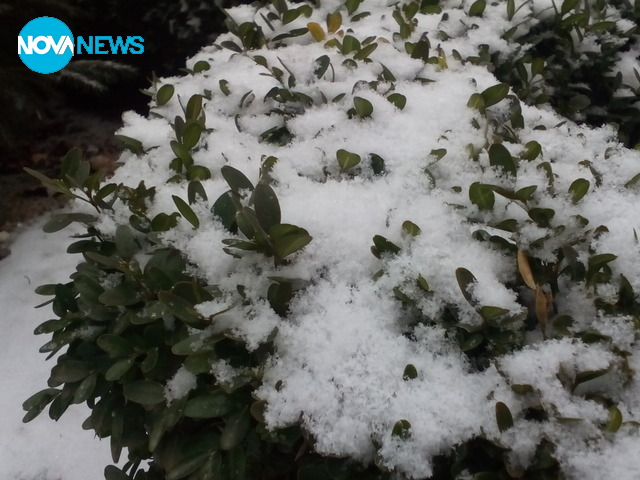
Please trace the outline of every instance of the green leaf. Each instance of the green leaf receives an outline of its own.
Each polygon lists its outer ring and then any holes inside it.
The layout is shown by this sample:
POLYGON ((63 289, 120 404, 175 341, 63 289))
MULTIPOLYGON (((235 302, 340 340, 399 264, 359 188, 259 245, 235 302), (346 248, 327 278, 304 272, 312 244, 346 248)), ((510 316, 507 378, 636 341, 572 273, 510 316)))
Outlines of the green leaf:
POLYGON ((210 66, 209 62, 201 60, 195 63, 193 68, 193 72, 195 73, 199 73, 210 70, 211 66, 210 66))
POLYGON ((343 172, 358 165, 361 161, 361 157, 356 154, 343 149, 339 149, 336 154, 337 160, 343 172))
POLYGON ((480 112, 484 112, 486 108, 484 98, 482 94, 478 93, 473 93, 469 98, 467 105, 468 107, 479 111, 480 112))
POLYGON ((97 381, 97 373, 94 372, 85 378, 74 392, 73 401, 74 404, 79 404, 85 402, 91 395, 95 389, 97 381))
POLYGON ((188 151, 195 147, 198 143, 200 139, 203 129, 202 125, 200 123, 193 121, 189 121, 186 125, 182 137, 182 144, 188 151))
POLYGON ((508 149, 503 144, 492 144, 489 149, 489 158, 491 166, 498 167, 502 169, 506 173, 516 176, 517 174, 517 167, 508 149))
POLYGON ((315 67, 313 73, 319 79, 323 77, 327 70, 331 62, 329 56, 323 55, 315 60, 315 67))
POLYGON ((512 415, 508 407, 505 403, 501 402, 497 402, 495 406, 495 413, 498 427, 501 433, 505 431, 512 427, 514 423, 512 415))
POLYGON ((240 444, 240 443, 245 437, 251 426, 251 416, 245 407, 245 409, 231 416, 226 419, 224 428, 220 438, 220 447, 224 450, 231 450, 240 444))
POLYGON ((589 270, 597 271, 609 263, 617 259, 617 256, 613 254, 599 254, 591 257, 588 262, 589 270))
POLYGON ((237 232, 236 223, 236 205, 233 200, 230 192, 228 192, 223 194, 217 199, 212 208, 212 213, 218 217, 226 229, 233 233, 237 232))
POLYGON ((621 411, 614 404, 609 410, 609 414, 607 424, 607 431, 611 432, 615 432, 619 430, 619 429, 622 424, 623 417, 621 411))
POLYGON ((373 43, 366 46, 365 46, 356 53, 353 57, 356 60, 365 60, 377 49, 378 45, 377 43, 373 43))
POLYGON ((415 43, 411 52, 411 58, 416 59, 421 59, 424 63, 428 63, 429 57, 430 42, 428 38, 426 33, 423 33, 419 41, 415 43))
POLYGON ((640 181, 640 173, 638 173, 630 180, 626 183, 624 184, 625 188, 631 188, 640 181))
POLYGON ((530 186, 521 188, 515 192, 514 197, 515 199, 526 202, 526 201, 530 200, 533 194, 534 194, 537 189, 537 185, 532 185, 530 186))
POLYGON ((353 99, 354 104, 357 115, 362 118, 366 118, 370 117, 373 112, 373 107, 371 103, 367 99, 360 97, 355 96, 353 99))
POLYGON ((495 201, 495 195, 492 186, 477 182, 475 182, 469 186, 469 198, 473 204, 477 206, 481 210, 490 210, 493 208, 495 201))
POLYGON ((131 480, 129 476, 117 467, 112 465, 107 465, 104 470, 104 474, 105 480, 131 480))
POLYGON ((564 0, 561 7, 561 16, 565 16, 564 15, 572 10, 579 4, 579 0, 564 0))
POLYGON ((109 382, 115 381, 119 379, 127 372, 128 372, 135 362, 132 358, 126 358, 117 361, 106 371, 105 376, 105 380, 109 382))
POLYGON ((492 306, 482 306, 478 311, 482 317, 484 319, 488 321, 493 321, 509 313, 509 310, 500 307, 492 306))
POLYGON ((279 203, 275 193, 271 186, 265 183, 260 182, 255 188, 253 196, 253 200, 256 216, 261 227, 267 232, 271 227, 280 223, 281 219, 281 211, 279 203))
POLYGON ((42 406, 40 411, 58 395, 60 394, 60 390, 53 388, 47 388, 36 393, 31 396, 21 404, 24 411, 29 411, 42 406))
POLYGON ((418 373, 416 367, 412 364, 407 364, 404 370, 403 375, 403 380, 407 381, 408 380, 414 379, 418 377, 418 373))
POLYGON ((414 223, 408 220, 407 220, 403 222, 402 226, 402 230, 407 234, 412 236, 416 236, 420 234, 421 233, 421 229, 414 223))
POLYGON ((507 0, 507 15, 509 22, 514 17, 515 13, 515 0, 507 0))
POLYGON ((76 360, 65 360, 53 367, 51 371, 50 380, 50 386, 56 386, 65 383, 71 383, 80 381, 87 377, 92 372, 86 363, 76 360))
POLYGON ((119 256, 126 260, 128 260, 132 258, 136 249, 136 244, 135 239, 131 230, 127 225, 119 225, 116 230, 115 237, 115 243, 117 252, 119 256))
POLYGON ((468 270, 465 268, 461 267, 456 269, 455 275, 460 289, 463 295, 467 302, 473 306, 475 306, 477 302, 473 296, 472 291, 477 281, 474 275, 468 270))
POLYGON ((515 393, 519 395, 525 395, 534 391, 533 386, 528 384, 512 384, 511 386, 511 390, 515 393))
POLYGON ((185 120, 197 120, 200 115, 202 111, 202 106, 203 96, 198 94, 191 96, 187 104, 185 115, 185 120))
POLYGON ((342 42, 342 48, 341 50, 343 55, 347 55, 354 51, 358 52, 361 48, 361 45, 358 39, 350 35, 345 35, 345 36, 342 42))
MULTIPOLYGON (((175 140, 171 140, 170 145, 171 149, 178 159, 180 159, 185 166, 189 166, 193 165, 194 161, 190 154, 188 149, 181 143, 175 140)), ((180 172, 179 168, 177 171, 180 172)))
POLYGON ((545 228, 549 227, 551 219, 556 215, 554 209, 534 207, 536 208, 531 208, 528 212, 529 217, 540 226, 545 228))
POLYGON ((213 336, 209 333, 197 333, 177 342, 172 346, 171 351, 174 355, 182 356, 186 356, 199 353, 203 353, 213 351, 216 343, 224 339, 224 337, 217 335, 213 336))
POLYGON ((149 380, 141 380, 138 381, 127 383, 123 386, 123 394, 126 399, 135 403, 146 405, 155 405, 165 401, 164 392, 164 386, 157 382, 149 380))
POLYGON ((402 439, 408 439, 411 435, 411 431, 412 427, 409 421, 403 419, 396 422, 392 430, 392 437, 398 437, 402 439))
POLYGON ((576 375, 573 385, 574 390, 578 385, 593 380, 602 376, 608 373, 612 368, 605 368, 607 369, 592 370, 580 372, 576 375))
POLYGON ((326 24, 327 22, 327 28, 329 33, 334 33, 341 27, 342 23, 342 17, 341 12, 337 11, 327 15, 326 24))
POLYGON ((169 84, 165 84, 158 89, 156 97, 156 102, 158 106, 164 105, 171 99, 174 94, 175 89, 173 85, 169 84))
POLYGON ((478 0, 472 4, 469 10, 469 16, 472 17, 482 17, 483 14, 486 7, 486 2, 483 0, 478 0))
POLYGON ((484 102, 484 106, 488 108, 489 107, 498 103, 504 99, 508 95, 509 91, 509 85, 505 83, 500 83, 488 88, 481 93, 484 102))
POLYGON ((105 291, 98 297, 101 303, 108 306, 126 306, 138 303, 140 300, 138 293, 137 285, 130 281, 126 281, 105 291))
POLYGON ((572 201, 574 204, 581 200, 585 196, 588 191, 590 186, 590 182, 584 178, 580 178, 571 183, 569 190, 570 195, 571 193, 572 201))
POLYGON ((188 476, 200 468, 206 461, 210 453, 208 452, 200 452, 184 457, 174 465, 171 469, 167 471, 166 480, 177 480, 188 476))
POLYGON ((199 313, 194 308, 192 304, 188 301, 170 292, 160 292, 158 295, 159 300, 167 307, 172 314, 182 321, 188 324, 195 324, 200 323, 202 319, 199 313))
POLYGON ((402 250, 398 246, 388 240, 384 237, 380 235, 375 235, 373 238, 373 242, 377 252, 380 256, 386 253, 394 254, 393 255, 397 254, 402 250))
POLYGON ((218 390, 211 393, 197 396, 189 399, 184 409, 184 416, 190 418, 200 419, 217 418, 225 416, 233 410, 235 403, 232 398, 222 390, 218 390))
POLYGON ((231 189, 234 193, 238 193, 242 190, 248 190, 253 191, 254 187, 250 180, 240 171, 230 166, 226 165, 221 168, 221 173, 223 177, 226 181, 231 189))
POLYGON ((462 342, 460 343, 460 347, 463 352, 467 352, 472 350, 479 346, 484 341, 484 337, 480 332, 475 332, 468 337, 462 342))
POLYGON ((288 224, 279 224, 274 226, 268 231, 274 243, 274 253, 278 259, 282 259, 303 248, 312 241, 312 237, 308 234, 307 230, 288 224))
POLYGON ((383 158, 376 154, 372 153, 369 155, 371 162, 371 167, 373 171, 374 175, 381 175, 385 173, 385 163, 383 158))
POLYGON ((110 334, 103 334, 98 337, 96 341, 97 346, 104 351, 109 354, 110 358, 116 359, 130 355, 133 351, 133 347, 131 343, 118 335, 110 334))
POLYGON ((206 201, 207 199, 207 195, 205 190, 201 182, 197 180, 189 181, 188 188, 188 198, 189 204, 194 204, 197 200, 197 196, 199 196, 201 200, 206 201))
MULTIPOLYGON (((210 170, 206 167, 199 165, 188 166, 186 173, 187 180, 191 182, 201 180, 206 180, 211 178, 211 174, 210 170)), ((203 188, 202 188, 200 193, 202 193, 201 197, 205 200, 207 198, 203 188)), ((191 201, 188 203, 196 203, 191 201)))
POLYGON ((94 216, 89 214, 75 213, 66 213, 64 214, 57 214, 52 216, 50 220, 46 222, 42 228, 45 233, 52 233, 58 231, 64 228, 74 222, 89 224, 93 223, 98 219, 94 216))
POLYGON ((181 215, 188 221, 192 224, 195 229, 199 228, 200 223, 198 218, 194 212, 191 208, 188 203, 187 203, 179 197, 173 194, 172 198, 181 215))
POLYGON ((231 93, 229 87, 228 88, 229 83, 227 80, 223 79, 219 80, 219 87, 221 91, 225 96, 229 96, 231 93))
POLYGON ((144 153, 144 150, 142 142, 138 140, 124 135, 116 134, 115 137, 123 143, 125 149, 130 151, 135 154, 140 154, 144 153))
POLYGON ((591 100, 587 95, 579 94, 572 97, 569 102, 569 108, 573 111, 580 111, 585 109, 591 105, 591 100))
POLYGON ((397 93, 393 93, 387 97, 387 100, 393 104, 399 109, 402 110, 405 108, 406 104, 406 98, 404 95, 397 93))

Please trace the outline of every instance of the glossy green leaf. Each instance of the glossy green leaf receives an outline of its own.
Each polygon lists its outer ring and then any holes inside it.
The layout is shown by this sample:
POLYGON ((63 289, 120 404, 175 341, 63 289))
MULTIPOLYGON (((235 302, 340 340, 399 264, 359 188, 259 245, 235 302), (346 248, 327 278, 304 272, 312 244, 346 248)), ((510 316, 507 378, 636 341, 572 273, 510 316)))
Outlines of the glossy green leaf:
POLYGON ((186 125, 183 132, 182 137, 182 143, 184 147, 188 150, 193 149, 198 143, 200 139, 203 129, 202 125, 200 123, 193 121, 189 121, 186 125))
POLYGON ((484 104, 487 108, 496 104, 503 100, 508 95, 509 91, 509 85, 505 83, 500 83, 495 85, 484 90, 481 94, 484 104))
POLYGON ((142 142, 138 140, 124 135, 116 134, 115 136, 124 146, 124 148, 130 151, 135 154, 140 154, 144 153, 144 150, 142 142))
POLYGON ((478 332, 473 333, 462 342, 460 343, 460 347, 463 352, 467 352, 472 350, 482 344, 484 340, 484 336, 478 332))
POLYGON ((281 211, 279 202, 274 191, 269 184, 260 182, 255 188, 253 198, 254 207, 256 216, 261 227, 267 232, 271 227, 280 223, 281 219, 281 211))
POLYGON ((108 353, 110 357, 114 359, 124 357, 131 354, 133 351, 132 343, 118 335, 110 334, 103 334, 95 341, 99 348, 108 353))
POLYGON ((127 281, 106 290, 99 296, 99 301, 105 305, 110 306, 125 306, 132 305, 140 301, 139 293, 136 285, 132 282, 127 281))
POLYGON ((119 256, 126 260, 132 259, 136 249, 136 242, 130 227, 126 225, 119 225, 116 229, 115 237, 114 239, 117 251, 119 256))
POLYGON ((345 35, 342 42, 342 54, 347 55, 353 52, 357 52, 361 49, 361 45, 359 40, 351 35, 345 35))
POLYGON ((233 193, 238 193, 242 190, 248 190, 253 191, 254 187, 250 180, 240 171, 230 166, 226 165, 221 168, 221 174, 228 184, 233 193))
POLYGON ((220 439, 220 447, 224 450, 233 450, 244 439, 250 428, 252 419, 250 413, 245 409, 227 418, 220 439))
POLYGON ((540 155, 542 151, 542 147, 538 142, 534 141, 530 141, 525 144, 525 150, 522 155, 525 160, 530 161, 534 160, 540 155))
POLYGON ((340 166, 341 171, 345 171, 358 165, 361 161, 361 157, 356 154, 343 149, 339 149, 336 153, 337 160, 340 166))
POLYGON ((51 386, 56 386, 65 383, 71 383, 80 381, 87 377, 91 372, 91 370, 87 364, 81 361, 75 360, 65 360, 51 368, 50 382, 51 386))
POLYGON ((106 371, 105 376, 105 380, 109 382, 115 381, 119 379, 127 372, 131 369, 135 362, 132 358, 126 358, 117 361, 106 371))
POLYGON ((510 410, 506 404, 502 402, 497 402, 495 406, 495 412, 497 424, 500 432, 504 432, 514 425, 513 418, 510 410))
POLYGON ((319 79, 323 77, 327 70, 330 64, 330 59, 328 55, 323 55, 315 60, 315 67, 313 73, 319 79))
POLYGON ((407 364, 405 367, 403 374, 403 380, 407 381, 408 380, 414 379, 418 377, 418 373, 416 367, 412 364, 407 364))
POLYGON ((419 226, 418 226, 414 223, 408 220, 407 220, 403 222, 402 227, 403 232, 411 236, 416 236, 420 234, 421 230, 419 226))
POLYGON ((401 94, 397 93, 393 93, 387 97, 387 100, 393 104, 399 109, 402 110, 405 108, 406 104, 407 101, 405 96, 401 94))
POLYGON ((579 178, 572 182, 569 188, 569 192, 572 198, 572 202, 576 203, 582 199, 586 195, 588 191, 590 186, 590 182, 583 178, 579 178))
POLYGON ((187 104, 185 115, 185 120, 197 120, 201 113, 202 109, 203 96, 197 94, 192 96, 191 96, 187 104))
POLYGON ((609 414, 606 427, 608 432, 614 432, 618 431, 622 424, 623 417, 621 411, 614 404, 609 410, 609 414))
POLYGON ((495 196, 493 188, 489 185, 484 184, 477 182, 475 182, 470 185, 469 192, 469 198, 473 204, 477 206, 481 210, 490 210, 493 208, 495 201, 495 196))
POLYGON ((403 419, 396 422, 392 430, 392 437, 398 437, 402 439, 407 439, 411 436, 411 432, 412 428, 411 423, 408 421, 403 419))
POLYGON ((455 275, 460 289, 464 297, 470 305, 475 305, 477 303, 475 299, 472 294, 472 290, 477 282, 477 280, 473 274, 465 268, 461 267, 456 269, 455 275))
POLYGON ((199 228, 200 224, 199 219, 189 205, 181 198, 173 194, 172 198, 181 215, 188 221, 192 224, 195 229, 199 228))
POLYGON ((278 259, 283 259, 292 254, 300 250, 312 241, 312 238, 305 229, 300 229, 295 233, 285 235, 274 241, 274 253, 278 259))
POLYGON ((486 7, 486 3, 485 0, 476 0, 471 6, 469 10, 469 16, 472 17, 482 17, 486 7))
POLYGON ((384 254, 389 253, 393 255, 397 254, 402 250, 398 246, 384 237, 380 235, 375 235, 373 238, 373 242, 376 249, 380 256, 384 254))
POLYGON ((373 112, 373 106, 370 101, 364 98, 356 96, 353 99, 355 109, 358 116, 362 118, 366 118, 370 117, 373 112))
POLYGON ((235 406, 235 402, 228 394, 221 390, 218 390, 212 393, 197 396, 189 399, 184 408, 184 416, 197 419, 217 418, 222 417, 230 413, 235 406))
POLYGON ((138 381, 127 383, 123 386, 123 394, 126 399, 135 403, 146 405, 155 405, 165 401, 164 392, 164 387, 161 383, 149 380, 141 380, 138 381))
POLYGON ((173 85, 169 84, 165 84, 160 87, 157 92, 156 98, 156 102, 158 106, 164 105, 171 99, 174 94, 175 89, 173 85))
POLYGON ((509 174, 515 176, 517 175, 517 168, 514 160, 507 148, 501 144, 492 144, 489 149, 489 158, 491 166, 497 167, 509 174))

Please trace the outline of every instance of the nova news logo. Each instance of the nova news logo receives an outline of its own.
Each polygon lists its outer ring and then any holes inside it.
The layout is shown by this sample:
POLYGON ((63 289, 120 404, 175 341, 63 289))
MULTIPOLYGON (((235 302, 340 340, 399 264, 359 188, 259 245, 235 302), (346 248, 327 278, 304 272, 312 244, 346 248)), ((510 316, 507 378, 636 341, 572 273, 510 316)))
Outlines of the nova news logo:
POLYGON ((72 32, 64 22, 52 17, 38 17, 26 24, 20 32, 18 38, 18 54, 23 63, 34 72, 45 74, 56 72, 65 67, 75 54, 140 54, 144 52, 144 39, 140 36, 117 37, 109 36, 91 36, 85 37, 79 36, 74 39, 72 32))

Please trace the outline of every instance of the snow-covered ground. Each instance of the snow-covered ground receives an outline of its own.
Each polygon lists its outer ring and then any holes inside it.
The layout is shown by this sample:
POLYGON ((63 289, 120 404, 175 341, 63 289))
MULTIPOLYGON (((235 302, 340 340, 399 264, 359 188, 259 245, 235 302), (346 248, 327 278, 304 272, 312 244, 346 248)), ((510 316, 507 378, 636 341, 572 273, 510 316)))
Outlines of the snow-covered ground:
POLYGON ((44 298, 36 295, 33 290, 40 284, 65 281, 77 260, 64 252, 69 242, 70 229, 49 236, 42 231, 43 218, 26 227, 17 237, 11 247, 12 254, 0 262, 0 302, 2 329, 0 337, 0 367, 4 373, 0 394, 0 463, 2 470, 0 477, 6 480, 82 480, 103 478, 103 468, 110 460, 108 441, 95 439, 92 431, 82 431, 81 424, 88 414, 86 406, 72 406, 57 423, 48 418, 46 409, 38 418, 24 425, 21 420, 24 415, 21 406, 22 402, 34 393, 47 387, 46 383, 53 360, 45 362, 45 355, 38 353, 38 348, 48 340, 33 334, 34 327, 52 316, 50 308, 34 309, 44 298))

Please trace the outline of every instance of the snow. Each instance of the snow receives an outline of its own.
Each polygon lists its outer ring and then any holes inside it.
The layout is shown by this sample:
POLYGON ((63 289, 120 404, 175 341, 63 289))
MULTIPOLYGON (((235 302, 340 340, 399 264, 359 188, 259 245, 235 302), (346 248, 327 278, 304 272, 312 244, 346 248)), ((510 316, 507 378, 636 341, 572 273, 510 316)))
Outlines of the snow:
POLYGON ((50 308, 33 309, 46 298, 36 296, 33 291, 40 284, 66 281, 77 260, 66 253, 70 230, 50 236, 42 232, 44 217, 18 235, 11 247, 12 254, 0 262, 0 306, 3 312, 3 333, 0 337, 0 364, 6 373, 0 393, 0 462, 3 466, 3 478, 9 480, 85 480, 89 478, 102 478, 104 466, 110 463, 109 442, 96 439, 92 431, 82 431, 81 424, 90 412, 84 405, 73 405, 58 422, 52 421, 45 412, 27 425, 20 422, 25 413, 21 407, 22 402, 38 391, 44 389, 54 360, 45 362, 45 355, 37 351, 48 339, 33 335, 33 329, 52 316, 50 308))
MULTIPOLYGON (((635 479, 640 471, 640 457, 625 453, 640 447, 636 428, 627 423, 615 434, 606 431, 608 407, 585 394, 606 391, 627 422, 639 420, 640 382, 624 377, 625 364, 640 366, 634 318, 598 312, 593 296, 614 302, 620 273, 640 292, 640 249, 632 234, 640 229, 637 213, 638 189, 623 186, 639 171, 640 153, 622 148, 612 127, 593 129, 568 122, 549 110, 522 105, 525 127, 517 130, 517 139, 501 142, 518 162, 517 177, 492 166, 487 146, 500 140, 497 125, 510 115, 508 99, 490 107, 486 116, 466 106, 469 98, 499 82, 485 67, 454 61, 453 50, 464 56, 476 54, 481 43, 507 57, 517 48, 500 37, 516 23, 520 34, 537 23, 529 12, 549 12, 551 1, 531 1, 509 22, 503 3, 488 5, 483 18, 462 17, 472 2, 442 1, 449 20, 439 20, 441 15, 417 15, 419 27, 409 40, 417 42, 423 29, 442 29, 450 36, 440 44, 448 59, 448 69, 409 58, 392 34, 397 27, 384 0, 365 2, 372 15, 341 27, 362 40, 372 33, 384 37, 368 63, 359 62, 357 69, 342 65, 343 54, 305 36, 288 39, 284 47, 239 54, 210 45, 189 61, 208 60, 213 68, 197 75, 161 79, 175 86, 176 94, 165 106, 153 106, 151 119, 127 113, 121 134, 141 140, 147 153, 122 155, 123 164, 111 181, 134 187, 142 181, 158 190, 149 205, 149 216, 176 211, 172 195, 185 197, 186 183, 169 183, 173 133, 170 124, 190 96, 210 89, 212 98, 204 103, 207 128, 193 154, 195 162, 210 169, 213 178, 201 182, 209 198, 192 206, 201 223, 196 230, 184 219, 161 240, 184 253, 201 279, 223 291, 223 298, 197 306, 203 315, 221 314, 211 329, 230 330, 253 351, 278 331, 256 398, 267 401, 266 425, 274 429, 300 422, 320 454, 351 457, 363 463, 376 462, 410 478, 425 478, 433 474, 432 458, 479 435, 510 447, 513 464, 526 468, 542 438, 556 444, 556 456, 568 480, 635 479), (482 369, 469 360, 439 320, 446 312, 454 312, 460 324, 472 329, 483 324, 479 306, 504 308, 520 328, 527 313, 526 295, 511 286, 521 281, 513 254, 471 238, 477 230, 496 231, 495 225, 506 218, 518 221, 518 233, 501 232, 501 237, 540 262, 555 263, 560 247, 572 244, 580 261, 597 254, 613 253, 612 283, 595 288, 560 277, 554 308, 575 320, 569 330, 610 336, 609 342, 587 344, 573 338, 545 338, 537 331, 528 332, 522 349, 501 355, 482 369), (279 158, 271 174, 284 221, 307 229, 314 240, 280 267, 256 252, 244 252, 238 260, 222 252, 222 240, 233 237, 210 212, 213 202, 229 188, 219 172, 222 166, 231 165, 257 183, 262 158, 272 155, 279 158), (286 121, 271 110, 284 107, 265 95, 274 87, 284 86, 251 56, 260 54, 270 66, 294 72, 296 90, 314 99, 313 106, 294 105, 285 125, 295 138, 283 147, 260 140, 261 133, 286 121), (535 185, 532 205, 555 210, 548 226, 534 225, 522 204, 496 194, 495 208, 483 211, 469 198, 469 188, 475 181, 514 190, 535 185), (275 277, 306 285, 292 298, 286 318, 277 316, 264 299, 275 277), (382 235, 401 249, 397 255, 372 256, 370 249, 375 235, 382 235), (495 417, 495 402, 504 402, 513 414, 515 426, 500 432, 495 417), (358 154, 361 164, 343 173, 335 157, 339 148, 358 154), (349 115, 356 96, 368 100, 374 109, 369 119, 349 115), (474 305, 465 299, 455 272, 462 267, 478 280, 467 292, 474 305), (530 140, 542 145, 541 156, 530 161, 516 158, 530 140), (574 202, 570 187, 579 177, 589 181, 589 194, 574 202), (316 58, 328 55, 333 66, 320 78, 315 78, 316 58), (550 416, 540 423, 527 418, 526 409, 541 405, 550 416), (392 436, 392 428, 401 419, 411 423, 409 438, 392 436), (369 162, 372 153, 384 158, 386 174, 376 176, 369 162), (402 111, 386 100, 391 92, 406 96, 407 105, 402 111), (412 311, 393 297, 396 288, 415 300, 412 311), (414 237, 401 231, 407 219, 420 227, 421 233, 414 237), (393 84, 379 80, 383 64, 397 77, 393 84), (591 380, 578 383, 581 374, 603 370, 610 372, 591 380), (532 385, 532 393, 518 396, 511 387, 516 384, 532 385), (405 381, 402 374, 409 363, 415 366, 419 376, 405 381), (428 293, 416 286, 419 276, 429 283, 428 293), (219 90, 221 80, 228 81, 229 96, 219 90), (606 224, 609 230, 596 236, 593 229, 606 224), (238 299, 239 284, 246 288, 243 300, 238 299), (553 168, 552 182, 542 167, 553 168), (439 160, 434 150, 447 151, 439 160)), ((165 388, 167 399, 182 398, 196 385, 194 376, 181 369, 165 388)), ((104 212, 97 226, 108 237, 131 213, 118 201, 113 212, 104 212)), ((222 360, 210 366, 219 383, 231 382, 238 372, 222 360)), ((323 2, 308 20, 321 23, 341 2, 323 2)), ((252 6, 231 11, 238 21, 261 20, 252 6)), ((25 286, 6 298, 6 303, 28 305, 25 286)), ((74 260, 62 257, 58 273, 69 273, 74 260)), ((630 61, 627 57, 618 64, 628 78, 630 61)), ((42 238, 32 230, 24 238, 24 244, 42 238)), ((17 288, 19 276, 14 272, 9 286, 17 288)), ((49 245, 31 251, 51 252, 49 245)), ((36 315, 18 312, 19 319, 36 315)))

